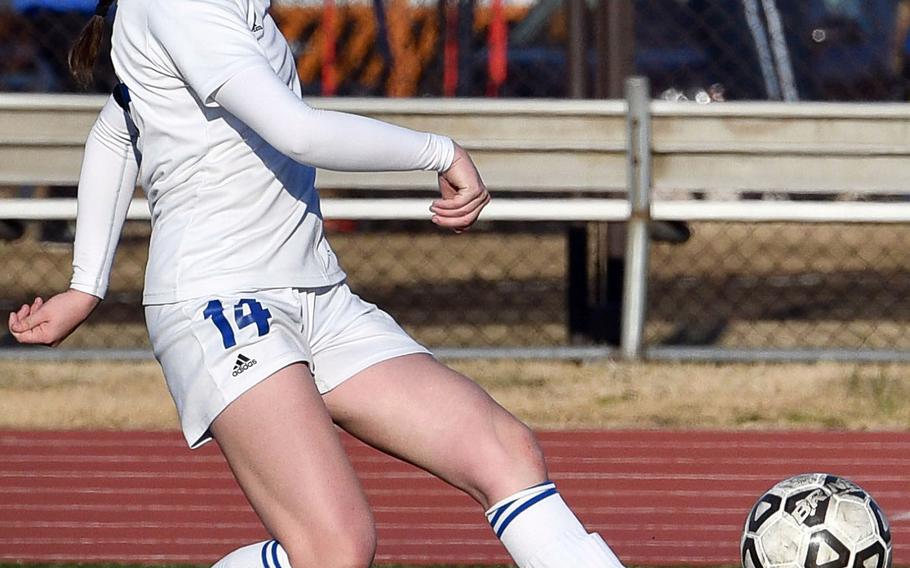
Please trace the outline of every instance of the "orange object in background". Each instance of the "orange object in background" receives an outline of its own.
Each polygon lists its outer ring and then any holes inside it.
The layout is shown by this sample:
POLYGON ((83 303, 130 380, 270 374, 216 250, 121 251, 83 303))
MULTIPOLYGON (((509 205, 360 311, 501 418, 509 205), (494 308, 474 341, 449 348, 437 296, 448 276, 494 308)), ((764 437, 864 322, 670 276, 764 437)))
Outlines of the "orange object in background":
POLYGON ((488 31, 488 74, 487 97, 497 97, 507 77, 508 37, 508 29, 503 10, 502 0, 492 0, 491 9, 491 19, 488 31))
MULTIPOLYGON (((445 0, 444 17, 440 18, 436 6, 414 3, 407 0, 385 0, 389 47, 392 55, 392 67, 385 77, 383 71, 388 62, 378 48, 376 19, 372 5, 348 3, 337 4, 337 0, 325 0, 316 4, 275 4, 271 12, 294 50, 301 82, 312 89, 319 89, 320 94, 331 96, 347 90, 376 92, 395 97, 412 97, 420 95, 420 83, 431 73, 442 73, 442 95, 456 96, 460 78, 458 62, 461 49, 458 37, 459 22, 466 16, 459 9, 458 0, 445 0)), ((494 22, 492 3, 476 6, 472 26, 476 37, 488 37, 492 34, 499 38, 500 51, 496 83, 501 87, 505 80, 508 24, 521 21, 528 12, 527 6, 510 5, 500 1, 500 31, 491 32, 494 22)))
POLYGON ((459 46, 458 44, 458 29, 459 11, 458 0, 447 0, 445 14, 444 58, 443 81, 443 95, 447 97, 455 97, 459 78, 458 73, 459 46))
POLYGON ((336 23, 337 17, 336 6, 334 0, 324 0, 323 19, 322 29, 324 30, 322 48, 322 54, 321 91, 323 96, 330 96, 334 95, 337 89, 336 54, 337 27, 336 23))

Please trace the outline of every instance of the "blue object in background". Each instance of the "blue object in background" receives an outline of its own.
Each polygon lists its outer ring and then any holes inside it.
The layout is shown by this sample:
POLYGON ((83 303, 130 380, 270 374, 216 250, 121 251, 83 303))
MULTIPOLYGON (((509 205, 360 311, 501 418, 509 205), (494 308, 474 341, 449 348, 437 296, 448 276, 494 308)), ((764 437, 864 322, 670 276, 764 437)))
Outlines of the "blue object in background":
POLYGON ((93 13, 97 4, 97 0, 12 0, 12 5, 14 9, 21 12, 38 9, 45 9, 63 12, 78 11, 89 13, 93 13))

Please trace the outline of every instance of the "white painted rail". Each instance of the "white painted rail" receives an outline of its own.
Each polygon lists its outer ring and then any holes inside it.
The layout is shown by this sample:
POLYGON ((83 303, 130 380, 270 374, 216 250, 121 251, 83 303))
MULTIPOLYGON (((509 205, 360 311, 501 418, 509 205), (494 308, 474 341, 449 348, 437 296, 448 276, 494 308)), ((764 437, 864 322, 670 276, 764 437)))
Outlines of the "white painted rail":
MULTIPOLYGON (((767 103, 732 103, 710 104, 652 102, 653 206, 655 219, 690 219, 907 222, 909 216, 906 205, 862 202, 870 195, 904 194, 910 190, 910 105, 893 104, 767 103), (736 203, 743 192, 843 194, 861 198, 856 202, 802 201, 736 203), (694 202, 689 200, 694 193, 709 195, 709 200, 694 202)), ((496 193, 547 192, 547 199, 494 204, 486 218, 541 220, 614 220, 625 211, 614 202, 582 201, 560 203, 551 196, 568 195, 622 197, 626 187, 625 101, 378 99, 313 99, 313 106, 362 114, 414 128, 448 134, 471 150, 490 188, 496 193)), ((0 185, 74 184, 78 178, 84 138, 105 98, 96 96, 0 94, 0 185)), ((436 180, 428 173, 363 174, 321 171, 318 184, 324 189, 432 190, 436 180)), ((390 205, 378 200, 357 202, 325 200, 329 216, 356 218, 424 218, 424 204, 399 200, 390 205)), ((60 204, 43 204, 37 200, 26 204, 0 201, 0 217, 60 215, 60 204)), ((143 207, 136 205, 134 215, 141 217, 143 207)))

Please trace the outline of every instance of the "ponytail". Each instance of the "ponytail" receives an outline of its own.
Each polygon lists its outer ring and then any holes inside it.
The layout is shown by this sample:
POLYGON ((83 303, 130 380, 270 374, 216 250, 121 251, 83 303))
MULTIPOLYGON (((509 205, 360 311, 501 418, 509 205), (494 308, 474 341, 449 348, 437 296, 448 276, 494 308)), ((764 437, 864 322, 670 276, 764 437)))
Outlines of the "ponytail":
POLYGON ((115 0, 99 0, 94 14, 73 45, 68 56, 68 63, 72 74, 77 83, 84 88, 91 84, 93 76, 94 65, 103 40, 106 16, 115 0))

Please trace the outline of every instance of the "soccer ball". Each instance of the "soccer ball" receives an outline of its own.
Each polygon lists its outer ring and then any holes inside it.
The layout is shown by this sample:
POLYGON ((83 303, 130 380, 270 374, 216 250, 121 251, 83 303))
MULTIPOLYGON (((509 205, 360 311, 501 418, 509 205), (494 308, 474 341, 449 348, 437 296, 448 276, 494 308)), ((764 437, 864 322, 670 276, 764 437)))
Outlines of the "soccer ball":
POLYGON ((767 491, 756 503, 749 514, 741 541, 742 568, 891 568, 892 561, 890 528, 886 517, 873 498, 857 485, 845 479, 822 473, 799 475, 782 481, 767 491))

